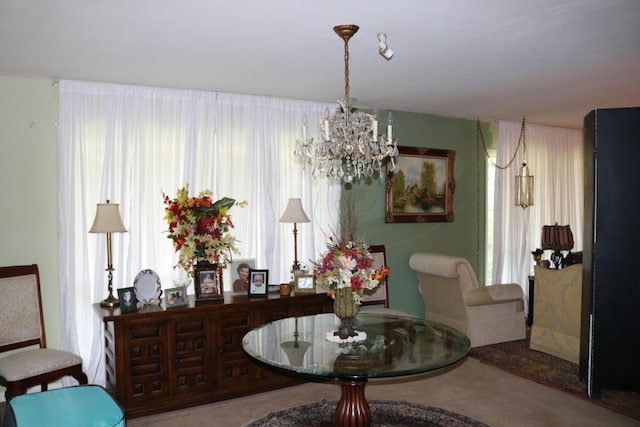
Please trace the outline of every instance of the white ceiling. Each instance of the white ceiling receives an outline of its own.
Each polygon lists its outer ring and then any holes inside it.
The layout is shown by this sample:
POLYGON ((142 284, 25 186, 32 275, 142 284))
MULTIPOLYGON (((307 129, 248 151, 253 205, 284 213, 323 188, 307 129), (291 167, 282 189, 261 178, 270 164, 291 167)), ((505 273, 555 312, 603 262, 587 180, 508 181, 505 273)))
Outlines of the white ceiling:
POLYGON ((223 0, 0 0, 0 75, 102 81, 260 95, 333 102, 344 95, 343 41, 331 30, 336 24, 359 24, 360 30, 349 43, 351 96, 359 99, 358 106, 397 110, 473 119, 520 121, 525 115, 527 122, 580 129, 585 115, 594 108, 640 106, 640 0, 406 0, 402 1, 376 0, 223 0), (396 55, 388 62, 378 54, 377 33, 386 32, 389 45, 396 55))

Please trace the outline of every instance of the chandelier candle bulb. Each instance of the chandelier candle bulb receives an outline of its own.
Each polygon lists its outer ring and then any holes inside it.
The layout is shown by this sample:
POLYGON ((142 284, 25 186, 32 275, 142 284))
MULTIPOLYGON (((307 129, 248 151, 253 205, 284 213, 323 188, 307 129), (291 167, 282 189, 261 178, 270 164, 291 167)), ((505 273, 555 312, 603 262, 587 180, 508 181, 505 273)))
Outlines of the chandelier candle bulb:
POLYGON ((388 144, 391 144, 393 140, 392 133, 393 118, 391 113, 389 113, 387 121, 387 128, 388 140, 388 144))
POLYGON ((306 114, 304 114, 302 119, 303 123, 302 127, 303 141, 304 142, 306 142, 307 138, 307 119, 306 114))
POLYGON ((328 116, 328 111, 327 109, 327 113, 323 121, 323 129, 324 137, 325 141, 329 141, 330 139, 329 123, 328 116))
POLYGON ((376 142, 377 142, 378 129, 378 125, 377 114, 374 114, 374 119, 373 117, 372 123, 373 141, 376 142))

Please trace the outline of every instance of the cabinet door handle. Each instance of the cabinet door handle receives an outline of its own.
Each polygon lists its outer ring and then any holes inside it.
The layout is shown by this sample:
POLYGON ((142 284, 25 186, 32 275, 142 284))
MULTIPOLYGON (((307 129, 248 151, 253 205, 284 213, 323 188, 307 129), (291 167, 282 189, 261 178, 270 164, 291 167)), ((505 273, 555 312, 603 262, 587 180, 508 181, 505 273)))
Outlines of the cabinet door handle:
POLYGON ((177 356, 169 356, 169 359, 173 361, 174 365, 177 367, 179 362, 181 358, 182 357, 175 355, 177 356))

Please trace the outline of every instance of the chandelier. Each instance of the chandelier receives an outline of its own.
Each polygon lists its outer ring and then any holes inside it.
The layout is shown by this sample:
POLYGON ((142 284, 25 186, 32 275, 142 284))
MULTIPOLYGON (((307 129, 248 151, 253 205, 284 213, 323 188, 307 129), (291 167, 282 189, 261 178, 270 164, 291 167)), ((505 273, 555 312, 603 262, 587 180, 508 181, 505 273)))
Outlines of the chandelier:
POLYGON ((349 96, 349 56, 348 43, 350 39, 360 28, 355 25, 340 25, 334 27, 334 31, 344 40, 345 90, 344 98, 337 101, 340 105, 331 115, 326 108, 320 120, 321 137, 316 140, 307 137, 307 118, 303 115, 302 138, 297 140, 294 155, 303 161, 303 165, 310 163, 313 167, 313 176, 326 176, 330 178, 336 178, 348 183, 363 176, 369 177, 382 168, 384 161, 388 158, 391 172, 395 169, 394 157, 398 154, 397 141, 392 137, 393 118, 390 112, 387 119, 387 136, 378 135, 378 118, 377 111, 371 114, 358 111, 351 105, 358 100, 349 96))

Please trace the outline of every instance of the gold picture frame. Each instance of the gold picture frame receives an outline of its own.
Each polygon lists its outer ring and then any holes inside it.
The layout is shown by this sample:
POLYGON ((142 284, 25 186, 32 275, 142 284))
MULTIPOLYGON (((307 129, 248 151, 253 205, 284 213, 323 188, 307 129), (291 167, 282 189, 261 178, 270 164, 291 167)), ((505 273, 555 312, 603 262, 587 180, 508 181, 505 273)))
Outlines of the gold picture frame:
POLYGON ((399 153, 395 160, 396 167, 392 172, 387 162, 387 170, 386 194, 385 207, 385 223, 453 222, 454 218, 453 207, 453 197, 455 190, 454 165, 455 157, 455 151, 451 150, 398 146, 399 153))
POLYGON ((300 274, 294 276, 294 295, 307 294, 316 294, 316 287, 315 276, 311 274, 300 274))

